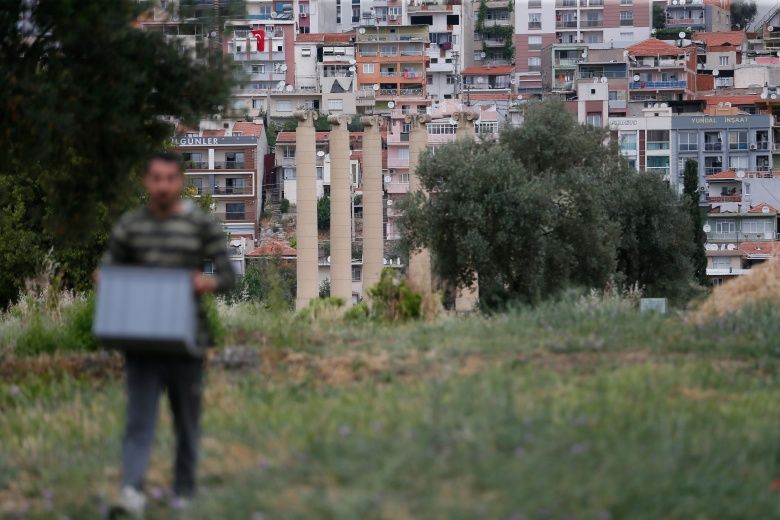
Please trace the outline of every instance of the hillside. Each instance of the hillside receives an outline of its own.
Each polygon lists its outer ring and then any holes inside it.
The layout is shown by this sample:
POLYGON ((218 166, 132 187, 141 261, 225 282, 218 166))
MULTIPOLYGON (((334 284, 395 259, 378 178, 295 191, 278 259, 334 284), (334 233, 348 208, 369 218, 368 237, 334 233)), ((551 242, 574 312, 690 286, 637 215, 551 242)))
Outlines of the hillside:
MULTIPOLYGON (((777 419, 780 408, 777 348, 780 308, 760 306, 706 325, 695 326, 676 316, 639 315, 628 301, 581 298, 491 317, 442 318, 432 323, 395 326, 351 325, 325 319, 310 321, 288 315, 272 317, 249 308, 222 309, 233 347, 213 354, 208 384, 204 427, 201 494, 190 518, 567 518, 590 519, 649 518, 771 518, 780 516, 777 419)), ((116 486, 123 399, 118 358, 103 353, 19 357, 7 352, 0 364, 0 516, 26 513, 32 518, 98 518, 116 486)), ((149 518, 169 518, 162 499, 167 485, 172 438, 166 409, 153 458, 149 489, 155 500, 149 518)))

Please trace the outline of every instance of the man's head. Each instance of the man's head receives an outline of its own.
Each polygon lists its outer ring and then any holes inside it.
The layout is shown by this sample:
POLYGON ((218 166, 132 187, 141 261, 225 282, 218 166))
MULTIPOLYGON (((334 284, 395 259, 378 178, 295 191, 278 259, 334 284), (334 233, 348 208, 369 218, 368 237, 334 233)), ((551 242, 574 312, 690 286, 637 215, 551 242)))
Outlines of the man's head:
POLYGON ((180 158, 177 154, 168 152, 159 152, 150 156, 147 161, 143 181, 144 186, 150 197, 152 204, 163 210, 173 207, 179 199, 184 188, 185 182, 180 158))

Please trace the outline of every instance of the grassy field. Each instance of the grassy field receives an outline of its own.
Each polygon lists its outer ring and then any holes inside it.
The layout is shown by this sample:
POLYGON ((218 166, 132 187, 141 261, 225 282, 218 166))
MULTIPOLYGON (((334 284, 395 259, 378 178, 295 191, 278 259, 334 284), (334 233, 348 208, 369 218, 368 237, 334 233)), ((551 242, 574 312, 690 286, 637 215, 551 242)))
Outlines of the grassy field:
MULTIPOLYGON (((677 316, 640 315, 627 301, 582 299, 489 317, 444 317, 435 322, 391 327, 270 316, 245 307, 227 312, 228 343, 242 347, 217 354, 210 367, 205 412, 200 496, 187 518, 389 518, 607 519, 780 518, 780 398, 780 307, 759 307, 706 326, 693 326, 677 316)), ((0 359, 0 515, 40 518, 99 518, 118 483, 118 447, 124 401, 119 360, 107 353, 17 357, 8 348, 0 359)), ((165 410, 150 470, 151 519, 171 517, 164 505, 173 439, 165 410)))

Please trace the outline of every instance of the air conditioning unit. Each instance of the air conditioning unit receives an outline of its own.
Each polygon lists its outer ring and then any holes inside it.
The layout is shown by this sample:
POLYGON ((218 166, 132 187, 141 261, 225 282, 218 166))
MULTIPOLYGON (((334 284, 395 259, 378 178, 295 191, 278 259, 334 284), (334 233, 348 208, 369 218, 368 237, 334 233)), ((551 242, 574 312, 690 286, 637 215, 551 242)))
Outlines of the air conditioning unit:
POLYGON ((704 186, 700 186, 699 189, 700 192, 704 192, 706 191, 706 187, 704 186))
POLYGON ((395 169, 389 169, 388 171, 390 175, 396 174, 395 173, 395 169))
POLYGON ((308 17, 308 13, 301 13, 300 16, 302 18, 306 18, 308 17))
POLYGON ((757 145, 755 144, 750 144, 750 150, 755 150, 757 149, 757 145))
POLYGON ((393 21, 397 21, 398 17, 395 15, 391 15, 390 17, 389 15, 389 20, 393 21))

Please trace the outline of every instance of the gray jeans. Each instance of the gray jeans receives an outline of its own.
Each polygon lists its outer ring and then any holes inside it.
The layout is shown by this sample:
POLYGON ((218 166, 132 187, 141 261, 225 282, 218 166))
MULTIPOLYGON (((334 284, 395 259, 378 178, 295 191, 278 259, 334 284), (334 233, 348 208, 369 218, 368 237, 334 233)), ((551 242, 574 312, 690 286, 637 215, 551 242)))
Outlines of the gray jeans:
POLYGON ((126 355, 125 368, 127 395, 126 425, 122 447, 122 485, 142 490, 152 445, 158 413, 159 397, 163 390, 167 391, 173 417, 176 440, 176 454, 173 492, 180 496, 191 496, 195 493, 196 469, 198 455, 199 421, 203 387, 204 361, 201 359, 126 355))

